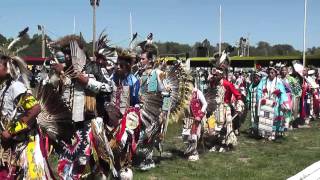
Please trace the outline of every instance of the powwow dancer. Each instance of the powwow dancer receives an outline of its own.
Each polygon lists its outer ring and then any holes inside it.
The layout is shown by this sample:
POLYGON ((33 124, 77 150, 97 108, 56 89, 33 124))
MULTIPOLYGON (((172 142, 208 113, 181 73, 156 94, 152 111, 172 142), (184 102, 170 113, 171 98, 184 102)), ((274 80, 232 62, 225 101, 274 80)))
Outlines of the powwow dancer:
POLYGON ((311 89, 310 90, 310 106, 309 104, 310 110, 310 118, 315 119, 317 117, 318 111, 318 102, 319 98, 318 93, 319 85, 316 83, 315 70, 312 69, 308 71, 308 79, 307 79, 311 89))
POLYGON ((180 71, 181 67, 180 64, 176 64, 171 67, 166 69, 166 65, 162 63, 158 58, 157 60, 158 51, 156 46, 152 44, 152 36, 151 32, 146 41, 138 44, 142 50, 140 57, 140 67, 139 72, 141 84, 140 94, 141 106, 141 114, 142 124, 138 146, 137 156, 135 156, 141 170, 147 170, 156 166, 152 158, 153 152, 153 147, 156 147, 162 156, 162 145, 167 129, 170 112, 174 111, 178 106, 177 102, 181 100, 178 97, 181 86, 180 81, 184 81, 184 77, 181 76, 183 71, 180 71))
MULTIPOLYGON (((72 178, 73 179, 79 179, 83 174, 86 166, 89 161, 91 154, 91 144, 92 140, 91 127, 91 121, 97 117, 95 93, 102 92, 112 93, 112 86, 111 82, 103 83, 96 80, 94 74, 89 74, 91 71, 86 72, 86 66, 87 59, 82 47, 80 38, 75 36, 66 36, 53 44, 59 51, 55 52, 55 55, 60 54, 64 54, 60 58, 60 63, 56 58, 49 74, 44 74, 42 84, 38 89, 37 96, 41 98, 44 106, 48 114, 52 116, 43 116, 42 120, 40 123, 45 131, 50 135, 50 128, 47 126, 52 126, 56 128, 56 131, 51 136, 56 143, 54 144, 59 155, 58 172, 60 177, 64 179, 72 178), (58 92, 63 103, 60 107, 66 113, 53 116, 51 115, 55 113, 49 103, 54 101, 48 95, 57 96, 58 92), (69 132, 68 136, 63 136, 59 133, 67 133, 58 129, 63 128, 64 124, 68 125, 69 129, 64 131, 69 132), (55 117, 65 121, 58 126, 54 124, 55 117), (54 117, 53 122, 50 118, 54 117)), ((56 98, 57 102, 60 98, 56 98)))
POLYGON ((37 101, 30 91, 28 77, 31 74, 28 71, 27 66, 21 58, 15 55, 23 49, 13 50, 17 42, 25 35, 28 30, 27 27, 24 31, 20 32, 18 37, 11 42, 8 47, 0 47, 0 108, 1 138, 0 153, 1 157, 0 174, 0 179, 46 179, 52 177, 49 170, 46 158, 43 155, 43 149, 42 148, 43 142, 39 135, 39 132, 36 123, 36 118, 39 113, 41 108, 37 101))
POLYGON ((283 136, 284 126, 284 118, 283 113, 289 110, 285 103, 288 99, 286 93, 285 88, 280 78, 277 77, 277 69, 272 66, 268 68, 268 77, 263 78, 260 82, 258 86, 257 93, 257 99, 259 111, 258 110, 259 121, 258 123, 259 135, 270 140, 274 140, 278 137, 283 136))
POLYGON ((104 117, 96 119, 91 121, 94 149, 96 154, 99 159, 98 163, 100 168, 101 168, 107 177, 109 174, 107 167, 110 167, 113 173, 113 177, 117 177, 121 179, 133 179, 133 174, 131 168, 131 161, 136 149, 141 122, 139 108, 135 106, 139 103, 138 95, 139 87, 140 89, 139 83, 135 77, 131 73, 132 57, 126 51, 118 49, 111 48, 106 45, 107 42, 104 36, 100 36, 99 40, 100 44, 97 49, 96 58, 102 58, 107 61, 111 61, 116 65, 114 74, 111 76, 114 83, 112 87, 113 91, 110 97, 110 103, 106 99, 103 106, 104 112, 104 117))
MULTIPOLYGON (((190 107, 188 117, 184 118, 184 125, 183 134, 181 135, 185 136, 188 141, 188 146, 184 153, 188 156, 188 160, 192 161, 196 161, 199 160, 199 155, 197 149, 198 140, 200 139, 202 128, 202 122, 204 117, 205 117, 207 106, 208 105, 205 98, 203 94, 200 90, 195 87, 194 87, 192 91, 192 97, 190 103, 190 107)), ((195 85, 195 79, 192 84, 195 85)))
POLYGON ((258 85, 260 82, 261 78, 263 78, 265 73, 261 72, 254 72, 252 76, 252 82, 249 87, 247 91, 247 102, 248 106, 250 109, 250 115, 251 125, 250 130, 252 135, 257 135, 258 131, 258 103, 256 102, 257 98, 257 89, 258 85))
POLYGON ((157 47, 150 42, 150 36, 148 40, 139 44, 142 50, 140 57, 140 68, 139 70, 141 86, 140 93, 139 91, 141 105, 142 107, 141 111, 142 119, 142 126, 139 139, 138 150, 135 158, 141 170, 147 170, 156 166, 152 158, 153 156, 153 146, 157 147, 160 152, 161 150, 161 142, 160 136, 161 126, 166 117, 162 117, 164 116, 162 109, 164 95, 165 89, 163 81, 166 75, 157 65, 156 62, 158 53, 157 51, 157 47))
POLYGON ((130 169, 132 164, 132 157, 136 151, 137 143, 139 137, 139 133, 141 125, 141 121, 139 109, 137 106, 139 103, 138 91, 139 93, 140 84, 138 80, 131 72, 131 68, 133 59, 131 55, 124 50, 117 50, 118 57, 115 63, 115 71, 112 77, 115 85, 113 87, 113 92, 111 95, 111 101, 106 106, 106 117, 104 123, 105 128, 106 126, 106 135, 107 137, 114 156, 114 165, 120 176, 118 177, 128 177, 132 178, 132 170, 130 169))
POLYGON ((317 86, 317 84, 308 77, 308 68, 304 68, 302 64, 301 63, 297 61, 293 61, 292 63, 295 71, 300 75, 301 79, 301 94, 299 108, 300 106, 300 114, 299 112, 300 117, 300 121, 298 125, 298 127, 302 128, 304 127, 309 128, 310 126, 310 109, 312 92, 312 88, 316 88, 317 86))
POLYGON ((226 53, 224 51, 221 56, 217 57, 216 64, 217 62, 217 67, 212 70, 210 79, 211 83, 211 87, 206 95, 206 99, 208 103, 208 107, 207 109, 209 116, 207 124, 213 124, 204 138, 205 143, 210 149, 210 151, 216 151, 223 152, 232 148, 237 145, 237 138, 233 130, 233 120, 235 116, 240 116, 244 108, 244 104, 241 99, 241 95, 239 91, 234 88, 234 85, 225 79, 225 71, 228 67, 229 63, 229 59, 226 53), (231 100, 232 94, 237 100, 235 109, 236 113, 233 117, 232 114, 232 109, 231 100), (215 123, 210 123, 210 121, 213 122, 215 123))
POLYGON ((287 103, 286 101, 287 106, 289 109, 289 111, 285 112, 284 116, 285 118, 285 128, 288 129, 292 127, 292 121, 295 120, 293 116, 293 109, 295 101, 295 99, 301 95, 301 88, 299 82, 293 77, 288 74, 288 71, 286 66, 282 66, 284 67, 281 67, 281 77, 283 84, 284 84, 288 99, 287 103))

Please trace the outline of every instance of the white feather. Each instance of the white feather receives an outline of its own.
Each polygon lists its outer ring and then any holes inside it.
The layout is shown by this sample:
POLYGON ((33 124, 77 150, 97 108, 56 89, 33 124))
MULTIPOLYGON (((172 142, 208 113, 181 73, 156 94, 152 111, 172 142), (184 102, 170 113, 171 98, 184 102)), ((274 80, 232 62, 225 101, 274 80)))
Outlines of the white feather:
POLYGON ((20 39, 20 37, 18 37, 15 39, 9 44, 8 49, 9 51, 20 39))

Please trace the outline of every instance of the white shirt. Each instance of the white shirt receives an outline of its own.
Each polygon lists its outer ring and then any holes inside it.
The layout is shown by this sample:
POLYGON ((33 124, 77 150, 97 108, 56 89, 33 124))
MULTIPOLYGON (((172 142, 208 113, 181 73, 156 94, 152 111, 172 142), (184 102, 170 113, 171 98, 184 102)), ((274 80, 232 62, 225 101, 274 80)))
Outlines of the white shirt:
POLYGON ((196 88, 195 89, 194 87, 193 92, 197 91, 197 97, 200 101, 202 105, 201 111, 203 112, 207 112, 206 111, 208 105, 206 100, 202 92, 196 88))
POLYGON ((15 118, 16 112, 16 104, 18 100, 18 96, 28 91, 25 85, 21 82, 16 80, 17 81, 12 81, 11 84, 7 90, 5 92, 6 86, 3 87, 0 91, 0 98, 4 97, 3 100, 3 106, 1 110, 2 115, 10 120, 13 120, 11 119, 15 118))

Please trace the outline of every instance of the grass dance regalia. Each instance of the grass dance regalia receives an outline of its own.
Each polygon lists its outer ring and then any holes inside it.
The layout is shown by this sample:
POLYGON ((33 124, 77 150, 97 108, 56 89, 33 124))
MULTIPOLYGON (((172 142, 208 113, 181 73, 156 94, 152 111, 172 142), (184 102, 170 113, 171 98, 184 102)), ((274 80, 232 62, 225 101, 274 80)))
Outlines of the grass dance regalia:
POLYGON ((141 115, 142 125, 141 130, 139 136, 138 147, 136 155, 134 158, 134 164, 137 164, 141 170, 147 170, 156 166, 152 158, 153 156, 153 146, 157 147, 161 152, 161 143, 160 134, 162 122, 164 122, 166 118, 162 108, 164 98, 168 99, 169 98, 164 96, 169 94, 167 93, 162 93, 165 92, 164 82, 165 74, 158 65, 159 65, 156 61, 158 53, 157 51, 157 47, 150 43, 152 36, 146 41, 142 42, 138 44, 142 51, 140 56, 139 67, 137 74, 139 77, 141 86, 139 93, 141 108, 141 115))
MULTIPOLYGON (((103 121, 98 116, 96 104, 96 93, 112 93, 112 82, 107 80, 102 83, 99 72, 93 71, 95 65, 90 64, 81 44, 81 40, 78 36, 70 35, 50 44, 50 48, 53 53, 52 62, 49 69, 43 71, 41 74, 43 80, 36 90, 36 94, 40 101, 43 109, 39 116, 39 123, 44 132, 50 137, 59 156, 58 171, 60 178, 65 179, 79 179, 83 174, 90 157, 93 153, 92 148, 95 143, 97 131, 91 132, 91 124, 95 125, 103 121)), ((110 160, 110 168, 116 174, 113 165, 112 157, 110 160)), ((107 152, 109 143, 105 143, 104 145, 107 152)))
POLYGON ((229 65, 229 59, 227 53, 223 52, 221 56, 216 56, 216 68, 213 68, 211 73, 210 84, 211 86, 206 95, 206 99, 208 103, 207 113, 209 117, 205 125, 205 131, 203 140, 205 145, 212 151, 217 151, 222 152, 228 150, 237 145, 237 138, 234 132, 233 127, 233 121, 236 116, 240 116, 244 109, 244 105, 241 99, 241 95, 239 91, 235 89, 233 84, 225 79, 226 71, 229 65), (236 102, 236 107, 231 106, 231 99, 232 95, 235 96, 236 102))
POLYGON ((139 43, 138 46, 140 49, 140 60, 138 64, 139 68, 136 74, 140 77, 141 86, 140 90, 141 110, 140 109, 142 123, 138 145, 137 153, 135 157, 135 164, 137 164, 141 170, 146 170, 155 167, 152 155, 153 155, 153 148, 156 147, 162 156, 162 145, 167 129, 169 118, 182 104, 183 98, 188 97, 188 91, 183 91, 186 93, 181 92, 187 84, 184 83, 187 76, 180 63, 177 63, 170 67, 166 66, 165 62, 157 58, 158 52, 157 47, 152 42, 152 33, 150 33, 146 41, 139 43))
POLYGON ((46 159, 43 155, 43 142, 39 135, 39 133, 36 122, 36 118, 40 111, 40 106, 35 98, 30 91, 28 78, 30 74, 24 61, 16 55, 18 52, 27 47, 27 45, 16 49, 15 47, 19 41, 26 33, 28 29, 26 28, 24 31, 20 32, 19 36, 10 43, 8 47, 2 46, 0 48, 0 83, 0 102, 1 138, 0 155, 1 159, 0 168, 0 179, 50 179, 51 176, 46 159))
POLYGON ((270 140, 273 140, 278 137, 283 135, 285 121, 284 120, 283 112, 289 110, 286 103, 288 99, 286 93, 285 88, 283 84, 281 79, 277 77, 277 69, 272 66, 268 68, 268 77, 262 78, 257 88, 257 92, 258 112, 259 119, 258 124, 258 134, 261 136, 270 140))

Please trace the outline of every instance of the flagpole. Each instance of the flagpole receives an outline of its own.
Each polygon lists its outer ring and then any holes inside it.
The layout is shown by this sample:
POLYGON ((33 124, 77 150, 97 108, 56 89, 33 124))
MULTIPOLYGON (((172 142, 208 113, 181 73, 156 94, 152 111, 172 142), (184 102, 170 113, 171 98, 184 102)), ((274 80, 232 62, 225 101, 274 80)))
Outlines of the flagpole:
POLYGON ((75 34, 76 26, 76 19, 74 15, 74 17, 73 30, 73 34, 75 34))
MULTIPOLYGON (((129 21, 130 25, 129 23, 130 27, 130 43, 132 41, 133 37, 133 33, 132 20, 132 16, 130 11, 130 15, 129 19, 130 23, 129 21)), ((132 42, 130 45, 130 49, 132 49, 132 42)))
POLYGON ((43 25, 41 26, 42 36, 42 58, 45 58, 45 30, 43 25))
POLYGON ((307 66, 306 65, 306 36, 307 20, 307 0, 305 0, 304 15, 304 29, 303 44, 303 67, 307 66))
POLYGON ((221 4, 219 8, 220 13, 219 18, 219 54, 221 54, 221 50, 222 40, 222 11, 221 4))
POLYGON ((93 58, 95 61, 95 52, 94 54, 95 50, 96 35, 96 0, 94 0, 93 7, 93 58))

